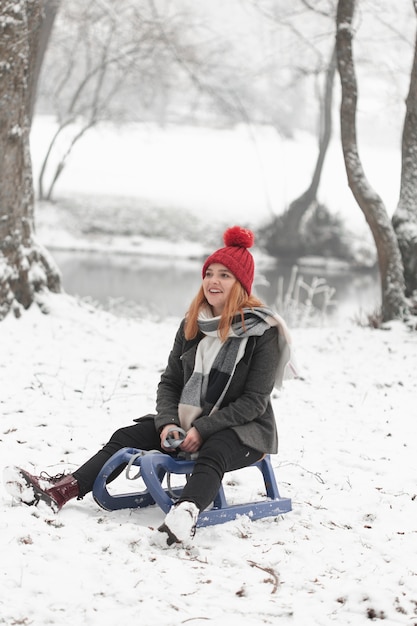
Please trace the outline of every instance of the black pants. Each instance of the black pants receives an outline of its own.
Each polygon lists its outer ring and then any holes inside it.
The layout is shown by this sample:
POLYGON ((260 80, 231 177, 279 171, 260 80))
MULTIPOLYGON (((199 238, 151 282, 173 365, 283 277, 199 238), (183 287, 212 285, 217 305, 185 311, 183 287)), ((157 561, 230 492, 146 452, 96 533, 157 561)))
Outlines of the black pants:
MULTIPOLYGON (((192 473, 187 482, 180 497, 180 501, 193 501, 201 511, 213 501, 219 490, 225 472, 247 467, 262 458, 262 453, 242 444, 234 431, 230 429, 225 429, 209 437, 202 445, 192 473)), ((155 428, 153 419, 145 417, 133 425, 119 429, 112 436, 107 444, 96 454, 77 470, 73 474, 79 485, 80 498, 92 491, 95 479, 104 465, 111 456, 124 447, 128 447, 146 450, 157 450, 164 452, 160 445, 160 438, 155 428)), ((107 482, 111 482, 123 471, 124 467, 120 466, 109 477, 107 482)))

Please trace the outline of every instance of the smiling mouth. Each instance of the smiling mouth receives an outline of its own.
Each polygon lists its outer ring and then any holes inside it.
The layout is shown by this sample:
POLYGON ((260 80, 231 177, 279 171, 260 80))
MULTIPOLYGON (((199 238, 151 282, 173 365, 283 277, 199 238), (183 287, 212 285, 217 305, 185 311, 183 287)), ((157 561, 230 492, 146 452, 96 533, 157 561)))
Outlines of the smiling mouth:
POLYGON ((214 294, 218 294, 222 293, 221 290, 210 289, 209 292, 209 293, 214 294))

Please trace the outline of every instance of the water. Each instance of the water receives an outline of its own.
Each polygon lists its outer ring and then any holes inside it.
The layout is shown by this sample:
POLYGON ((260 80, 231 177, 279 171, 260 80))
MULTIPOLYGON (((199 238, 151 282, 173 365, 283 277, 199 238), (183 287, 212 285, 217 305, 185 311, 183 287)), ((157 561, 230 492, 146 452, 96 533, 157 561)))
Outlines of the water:
MULTIPOLYGON (((116 255, 86 252, 69 252, 55 251, 53 255, 60 268, 63 278, 63 287, 68 294, 91 298, 95 301, 107 306, 110 300, 120 299, 132 302, 162 318, 171 316, 182 317, 201 283, 201 272, 202 262, 187 260, 162 260, 155 257, 148 258, 130 255, 116 255)), ((299 272, 308 284, 316 277, 324 278, 327 284, 336 290, 334 297, 338 304, 327 309, 328 317, 333 323, 357 317, 362 313, 371 313, 379 306, 380 298, 379 279, 377 273, 371 271, 356 273, 327 273, 322 270, 303 269, 299 272)), ((277 295, 279 277, 284 280, 284 292, 287 287, 292 267, 281 263, 278 268, 263 271, 259 283, 255 285, 254 290, 259 297, 271 305, 275 303, 277 295)), ((300 299, 305 300, 305 295, 300 299)))

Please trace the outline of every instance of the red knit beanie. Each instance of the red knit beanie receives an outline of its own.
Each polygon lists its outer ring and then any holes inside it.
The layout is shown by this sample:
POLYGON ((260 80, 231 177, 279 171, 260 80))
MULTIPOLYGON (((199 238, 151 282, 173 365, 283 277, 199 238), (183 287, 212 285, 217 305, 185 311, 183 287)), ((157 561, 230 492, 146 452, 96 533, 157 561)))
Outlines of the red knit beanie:
POLYGON ((254 235, 252 231, 238 226, 233 226, 225 231, 223 238, 225 246, 216 251, 207 258, 202 269, 202 275, 204 279, 209 264, 218 263, 222 264, 230 270, 241 284, 250 296, 254 276, 254 260, 252 254, 247 250, 254 244, 254 235))

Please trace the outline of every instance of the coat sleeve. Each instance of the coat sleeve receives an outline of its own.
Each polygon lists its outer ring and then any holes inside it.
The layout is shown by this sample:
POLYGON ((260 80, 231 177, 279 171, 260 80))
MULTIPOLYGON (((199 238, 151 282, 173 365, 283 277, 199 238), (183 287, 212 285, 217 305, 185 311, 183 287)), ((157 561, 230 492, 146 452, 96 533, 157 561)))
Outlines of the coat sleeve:
POLYGON ((176 334, 173 346, 169 355, 167 366, 162 374, 157 390, 155 425, 156 429, 161 430, 166 424, 180 425, 178 413, 178 405, 184 383, 183 369, 181 359, 183 352, 185 340, 184 333, 184 325, 185 321, 183 320, 176 334))
POLYGON ((274 326, 256 340, 256 344, 251 357, 245 364, 244 358, 237 366, 234 378, 225 399, 226 405, 210 415, 203 415, 195 420, 194 424, 204 440, 216 432, 231 427, 240 426, 261 418, 265 414, 275 382, 276 372, 279 360, 278 331, 274 326))

